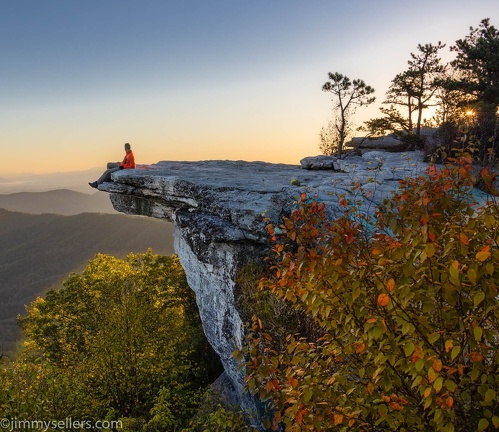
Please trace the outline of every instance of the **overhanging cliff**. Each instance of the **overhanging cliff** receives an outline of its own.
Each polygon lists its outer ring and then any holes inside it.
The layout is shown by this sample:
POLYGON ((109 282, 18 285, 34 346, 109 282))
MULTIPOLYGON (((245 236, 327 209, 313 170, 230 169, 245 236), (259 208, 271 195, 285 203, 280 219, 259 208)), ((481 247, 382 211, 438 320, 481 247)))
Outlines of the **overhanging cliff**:
POLYGON ((185 271, 189 285, 195 291, 201 317, 207 338, 220 357, 226 373, 235 389, 242 408, 256 411, 255 401, 244 391, 244 372, 240 370, 232 355, 235 348, 240 347, 243 339, 243 325, 234 297, 238 270, 249 261, 262 261, 269 244, 264 221, 265 217, 277 222, 285 214, 289 214, 302 192, 325 202, 331 214, 344 211, 338 206, 338 196, 342 194, 361 202, 360 209, 367 214, 374 211, 375 206, 392 193, 399 179, 423 173, 426 166, 421 153, 385 153, 374 151, 360 156, 351 156, 343 160, 327 157, 305 158, 300 165, 292 165, 237 161, 161 162, 134 170, 123 170, 112 174, 112 182, 100 184, 100 190, 109 192, 114 208, 123 213, 149 216, 172 221, 174 225, 174 247, 185 271), (363 187, 352 191, 352 184, 359 184, 363 187))

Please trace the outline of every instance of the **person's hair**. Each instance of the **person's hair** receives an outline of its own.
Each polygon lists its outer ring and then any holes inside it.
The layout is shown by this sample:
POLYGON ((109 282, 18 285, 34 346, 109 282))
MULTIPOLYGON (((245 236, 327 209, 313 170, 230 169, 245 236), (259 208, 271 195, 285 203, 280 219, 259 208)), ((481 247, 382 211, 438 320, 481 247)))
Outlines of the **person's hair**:
POLYGON ((125 150, 130 150, 131 149, 131 145, 129 143, 125 143, 124 147, 125 145, 125 150))

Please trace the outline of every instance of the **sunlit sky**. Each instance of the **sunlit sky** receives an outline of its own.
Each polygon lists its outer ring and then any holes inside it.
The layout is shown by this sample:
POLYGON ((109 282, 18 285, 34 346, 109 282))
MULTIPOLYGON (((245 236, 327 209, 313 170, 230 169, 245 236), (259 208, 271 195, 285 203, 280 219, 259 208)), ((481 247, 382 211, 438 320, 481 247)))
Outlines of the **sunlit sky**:
POLYGON ((359 110, 354 118, 356 124, 378 115, 378 108, 393 77, 406 69, 411 52, 417 52, 417 44, 442 42, 447 44, 444 55, 455 41, 468 35, 470 26, 477 27, 483 18, 490 18, 492 26, 499 27, 499 0, 422 0, 416 1, 314 0, 4 0, 0 2, 0 113, 1 177, 29 172, 77 171, 102 166, 123 157, 123 143, 130 142, 138 163, 148 164, 163 160, 236 159, 297 163, 303 157, 318 154, 318 138, 321 126, 329 120, 332 105, 330 95, 321 91, 328 72, 340 72, 353 79, 361 79, 376 89, 377 104, 359 110))

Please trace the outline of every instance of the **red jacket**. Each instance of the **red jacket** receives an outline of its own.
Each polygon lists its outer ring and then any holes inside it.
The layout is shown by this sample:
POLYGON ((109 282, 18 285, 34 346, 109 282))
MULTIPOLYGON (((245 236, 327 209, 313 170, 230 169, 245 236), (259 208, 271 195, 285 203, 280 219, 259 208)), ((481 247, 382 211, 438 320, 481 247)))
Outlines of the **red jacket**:
POLYGON ((132 150, 130 150, 126 152, 126 155, 124 159, 120 164, 124 169, 131 169, 135 168, 135 161, 134 156, 132 150))

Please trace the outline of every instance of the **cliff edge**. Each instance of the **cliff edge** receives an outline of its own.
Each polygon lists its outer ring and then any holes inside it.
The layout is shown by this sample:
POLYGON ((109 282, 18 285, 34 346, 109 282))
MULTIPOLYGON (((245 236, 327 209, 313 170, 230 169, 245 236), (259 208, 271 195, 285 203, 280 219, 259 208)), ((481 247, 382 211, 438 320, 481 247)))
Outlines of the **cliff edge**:
POLYGON ((99 190, 108 192, 115 209, 123 213, 148 216, 172 221, 174 225, 174 248, 186 273, 189 285, 195 292, 206 336, 221 359, 226 373, 238 396, 237 402, 244 409, 257 413, 257 404, 244 388, 244 371, 240 370, 232 355, 235 348, 240 347, 244 336, 243 322, 235 305, 234 293, 239 269, 248 262, 262 261, 269 245, 264 218, 278 222, 282 216, 289 213, 303 192, 325 202, 332 216, 343 211, 338 204, 338 196, 344 194, 346 198, 360 200, 360 210, 366 213, 373 212, 377 204, 392 193, 398 184, 397 180, 422 174, 426 167, 421 152, 391 153, 372 151, 360 156, 350 156, 342 161, 328 155, 302 159, 300 165, 275 164, 260 162, 232 161, 211 161, 185 162, 165 161, 133 170, 123 170, 112 174, 112 181, 99 186, 99 190), (363 187, 352 191, 352 184, 359 184, 363 187))

